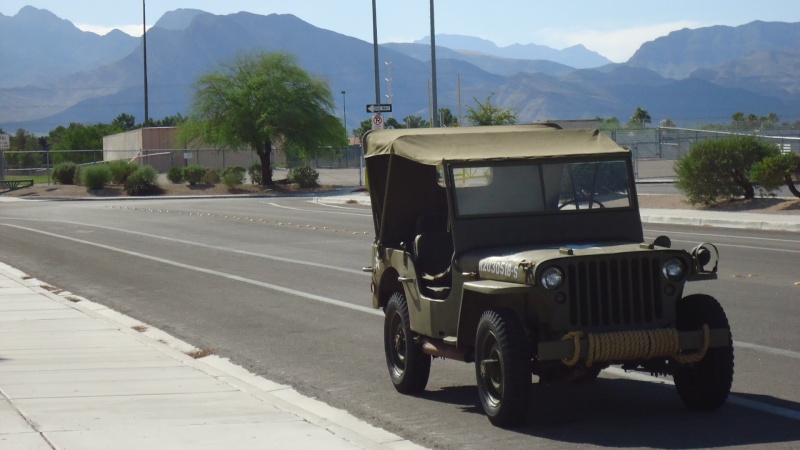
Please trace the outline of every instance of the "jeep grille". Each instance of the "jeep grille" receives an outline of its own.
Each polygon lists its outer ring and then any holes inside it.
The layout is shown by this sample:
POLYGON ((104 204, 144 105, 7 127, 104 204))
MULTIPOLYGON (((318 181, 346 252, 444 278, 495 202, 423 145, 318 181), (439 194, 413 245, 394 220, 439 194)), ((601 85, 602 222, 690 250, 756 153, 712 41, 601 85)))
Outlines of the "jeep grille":
POLYGON ((642 257, 598 261, 588 260, 571 263, 566 266, 569 296, 570 325, 584 327, 597 327, 636 324, 648 324, 663 317, 662 302, 660 264, 657 258, 642 257))

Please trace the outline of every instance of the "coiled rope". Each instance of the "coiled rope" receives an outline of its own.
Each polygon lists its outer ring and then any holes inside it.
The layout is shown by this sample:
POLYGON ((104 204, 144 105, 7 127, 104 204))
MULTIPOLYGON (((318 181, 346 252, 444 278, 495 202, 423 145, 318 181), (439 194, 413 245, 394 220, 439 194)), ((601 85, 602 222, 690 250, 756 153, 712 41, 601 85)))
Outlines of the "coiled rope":
POLYGON ((586 367, 590 367, 596 362, 620 361, 638 359, 649 359, 657 357, 671 357, 681 364, 695 363, 703 359, 710 345, 710 330, 708 325, 703 325, 703 345, 698 351, 688 354, 682 354, 680 350, 678 330, 672 328, 587 334, 577 331, 566 334, 561 340, 571 340, 574 344, 574 353, 571 359, 562 359, 563 363, 570 367, 575 365, 580 360, 582 339, 585 335, 588 341, 587 357, 585 363, 586 367))

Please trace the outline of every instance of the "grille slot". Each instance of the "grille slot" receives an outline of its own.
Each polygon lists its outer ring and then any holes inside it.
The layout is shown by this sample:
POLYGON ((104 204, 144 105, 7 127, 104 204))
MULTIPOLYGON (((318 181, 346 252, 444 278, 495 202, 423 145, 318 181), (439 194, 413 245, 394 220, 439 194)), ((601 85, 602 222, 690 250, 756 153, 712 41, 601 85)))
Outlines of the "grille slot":
POLYGON ((570 322, 571 326, 590 327, 599 327, 651 323, 662 318, 663 310, 660 264, 658 259, 649 257, 576 261, 566 265, 570 322))

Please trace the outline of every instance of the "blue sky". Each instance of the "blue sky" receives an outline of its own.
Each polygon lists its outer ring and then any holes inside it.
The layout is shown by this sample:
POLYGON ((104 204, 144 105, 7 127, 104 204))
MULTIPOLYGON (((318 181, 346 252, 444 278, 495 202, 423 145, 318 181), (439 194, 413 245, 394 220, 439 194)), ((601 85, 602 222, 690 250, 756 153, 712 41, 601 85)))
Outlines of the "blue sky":
MULTIPOLYGON (((645 42, 679 29, 723 25, 736 26, 756 20, 769 21, 800 22, 800 6, 796 0, 764 0, 760 1, 726 0, 672 0, 667 2, 637 1, 571 1, 553 2, 522 0, 435 0, 436 34, 458 34, 475 36, 490 40, 501 46, 534 43, 560 49, 578 44, 582 44, 616 62, 624 62, 645 42)), ((316 26, 372 42, 372 13, 371 0, 148 0, 147 5, 147 22, 150 26, 167 11, 183 8, 199 9, 216 14, 228 14, 244 11, 265 15, 273 13, 292 14, 316 26)), ((142 4, 141 0, 1 0, 0 14, 13 17, 25 4, 47 10, 85 30, 104 34, 115 27, 133 35, 141 35, 142 4)), ((430 34, 430 2, 423 0, 377 0, 378 42, 410 42, 430 34)))

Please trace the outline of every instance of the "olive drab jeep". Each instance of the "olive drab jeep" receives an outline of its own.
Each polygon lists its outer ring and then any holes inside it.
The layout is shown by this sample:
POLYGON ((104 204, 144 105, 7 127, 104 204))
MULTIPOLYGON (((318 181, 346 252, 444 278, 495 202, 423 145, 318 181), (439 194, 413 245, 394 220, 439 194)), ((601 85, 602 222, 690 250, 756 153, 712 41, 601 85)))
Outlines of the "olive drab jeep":
POLYGON ((370 271, 373 306, 385 310, 384 342, 390 379, 399 393, 412 394, 425 390, 433 356, 474 363, 480 404, 491 422, 498 426, 514 426, 524 421, 531 400, 533 373, 540 383, 592 381, 608 365, 620 365, 626 370, 673 376, 678 395, 690 410, 714 410, 724 404, 730 391, 734 367, 732 340, 726 315, 714 297, 701 294, 682 296, 686 281, 716 279, 718 252, 712 244, 701 244, 691 251, 671 248, 669 237, 644 240, 629 152, 597 130, 564 130, 552 124, 519 126, 477 127, 370 131, 363 139, 375 231, 370 271))

